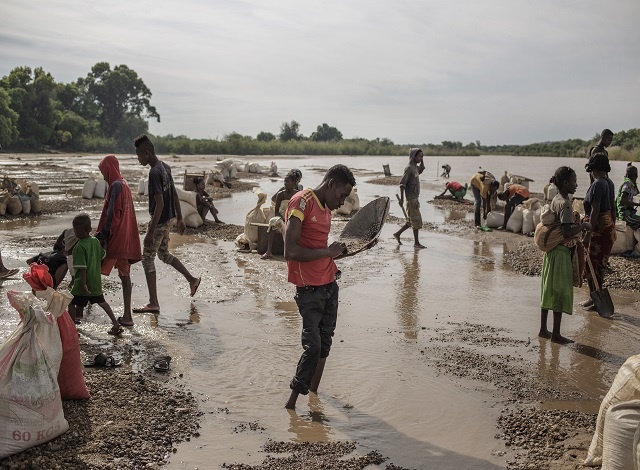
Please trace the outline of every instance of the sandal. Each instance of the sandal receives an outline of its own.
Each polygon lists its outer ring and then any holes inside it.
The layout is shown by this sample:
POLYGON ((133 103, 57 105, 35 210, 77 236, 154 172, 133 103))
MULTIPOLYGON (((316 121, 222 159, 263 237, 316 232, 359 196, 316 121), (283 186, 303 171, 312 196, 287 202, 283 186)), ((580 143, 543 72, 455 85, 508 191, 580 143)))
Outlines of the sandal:
POLYGON ((121 325, 116 326, 118 327, 114 326, 108 331, 108 334, 112 335, 117 336, 121 335, 124 331, 124 329, 121 325))
POLYGON ((170 370, 170 368, 171 356, 160 356, 155 359, 154 364, 153 366, 154 370, 161 372, 166 372, 170 370))
POLYGON ((111 356, 109 356, 104 353, 100 353, 95 356, 93 361, 88 362, 84 363, 84 367, 103 367, 108 368, 121 366, 122 362, 115 359, 111 356))
POLYGON ((129 323, 125 322, 124 323, 123 317, 118 317, 117 320, 120 325, 124 327, 132 327, 134 326, 134 322, 129 323))

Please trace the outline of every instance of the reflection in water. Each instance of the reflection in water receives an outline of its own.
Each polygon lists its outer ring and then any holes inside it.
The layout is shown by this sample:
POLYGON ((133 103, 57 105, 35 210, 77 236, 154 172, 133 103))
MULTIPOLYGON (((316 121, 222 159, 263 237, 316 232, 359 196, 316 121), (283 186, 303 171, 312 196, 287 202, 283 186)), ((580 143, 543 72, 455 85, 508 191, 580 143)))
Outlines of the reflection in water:
POLYGON ((188 324, 199 323, 200 323, 200 315, 195 303, 192 301, 190 304, 190 311, 188 324))
POLYGON ((417 340, 418 318, 420 309, 418 292, 420 276, 420 265, 418 261, 418 255, 419 251, 414 250, 410 263, 405 256, 400 257, 403 268, 403 274, 396 297, 399 322, 407 339, 417 340))
POLYGON ((326 416, 321 402, 315 393, 310 393, 308 402, 310 407, 309 414, 305 416, 298 415, 294 410, 288 410, 290 418, 289 432, 296 435, 292 440, 295 442, 329 442, 331 431, 327 424, 329 420, 326 416))

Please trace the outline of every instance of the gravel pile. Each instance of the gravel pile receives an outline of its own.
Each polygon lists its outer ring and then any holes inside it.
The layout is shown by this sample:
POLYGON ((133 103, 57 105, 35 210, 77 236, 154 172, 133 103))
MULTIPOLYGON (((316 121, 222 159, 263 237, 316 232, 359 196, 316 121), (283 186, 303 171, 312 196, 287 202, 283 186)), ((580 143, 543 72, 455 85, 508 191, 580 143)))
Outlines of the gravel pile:
MULTIPOLYGON (((450 322, 447 328, 438 329, 430 339, 430 345, 421 351, 439 371, 448 375, 478 381, 479 385, 490 383, 496 388, 495 396, 499 401, 510 403, 511 409, 502 409, 497 425, 501 432, 494 437, 504 440, 507 447, 511 449, 507 468, 516 470, 550 468, 551 462, 561 459, 562 463, 555 468, 573 468, 570 463, 577 460, 578 453, 571 446, 570 438, 580 433, 592 434, 595 426, 596 414, 555 410, 545 410, 529 406, 532 402, 550 400, 579 400, 584 398, 581 393, 562 386, 568 382, 560 373, 551 378, 540 376, 537 372, 537 366, 521 356, 538 347, 529 340, 523 341, 507 336, 508 330, 470 322, 455 323, 450 322), (463 344, 461 346, 452 346, 451 342, 463 344)), ((587 438, 583 435, 579 445, 583 446, 587 438)), ((586 449, 580 448, 580 455, 584 456, 586 449)))
MULTIPOLYGON (((381 465, 388 459, 375 450, 370 452, 363 456, 345 457, 356 450, 357 444, 351 441, 347 442, 339 441, 326 443, 316 442, 309 442, 297 443, 268 440, 263 447, 264 452, 272 454, 288 454, 283 456, 277 456, 267 455, 259 465, 252 465, 233 463, 224 463, 222 467, 231 470, 297 470, 301 469, 312 470, 338 469, 343 470, 361 470, 370 465, 381 465)), ((387 470, 408 470, 389 463, 386 467, 387 470)))
POLYGON ((544 463, 561 460, 565 460, 560 468, 581 468, 581 462, 576 451, 566 444, 567 440, 581 433, 592 434, 595 430, 596 415, 574 411, 560 410, 541 410, 534 408, 522 408, 517 410, 505 412, 498 418, 498 428, 502 431, 495 437, 504 440, 506 445, 516 451, 515 457, 507 461, 508 468, 512 470, 550 468, 544 463), (567 465, 573 460, 575 466, 567 465))
MULTIPOLYGON (((640 292, 640 260, 627 258, 619 256, 611 256, 609 259, 609 272, 605 275, 604 287, 640 292)), ((523 242, 513 250, 509 251, 504 254, 504 262, 508 264, 516 271, 522 274, 530 276, 540 276, 541 274, 543 253, 532 243, 528 242, 523 242)))
POLYGON ((170 456, 177 451, 175 444, 198 436, 200 414, 196 399, 180 385, 169 386, 142 374, 117 369, 85 369, 85 379, 91 394, 91 400, 63 401, 64 413, 70 427, 67 432, 47 443, 26 450, 1 461, 0 467, 10 469, 156 469, 165 464, 170 456))

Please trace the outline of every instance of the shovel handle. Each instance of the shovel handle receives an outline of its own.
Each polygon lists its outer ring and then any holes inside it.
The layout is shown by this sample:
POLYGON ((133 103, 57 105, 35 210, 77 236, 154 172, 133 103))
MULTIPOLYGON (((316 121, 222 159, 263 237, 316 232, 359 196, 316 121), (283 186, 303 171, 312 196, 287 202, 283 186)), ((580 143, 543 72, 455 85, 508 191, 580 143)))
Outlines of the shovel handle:
POLYGON ((592 263, 588 254, 587 252, 586 257, 586 261, 590 271, 591 275, 596 291, 599 291, 600 289, 595 273, 592 263))

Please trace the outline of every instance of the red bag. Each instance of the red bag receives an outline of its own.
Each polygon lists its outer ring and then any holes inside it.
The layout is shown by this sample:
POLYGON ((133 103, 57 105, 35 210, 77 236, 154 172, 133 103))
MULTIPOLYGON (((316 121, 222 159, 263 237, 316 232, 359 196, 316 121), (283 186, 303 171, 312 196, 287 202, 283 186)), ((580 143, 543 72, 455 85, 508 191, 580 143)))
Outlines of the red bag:
POLYGON ((59 386, 62 400, 90 399, 90 395, 83 377, 78 335, 76 327, 73 321, 66 310, 57 320, 63 351, 62 359, 57 379, 59 386))
MULTIPOLYGON (((62 345, 62 358, 57 378, 62 400, 89 399, 90 395, 83 377, 79 343, 77 330, 73 321, 66 310, 56 319, 62 345)), ((46 291, 48 287, 53 289, 53 280, 46 265, 32 263, 30 272, 23 273, 24 280, 36 291, 41 292, 37 297, 46 298, 41 291, 46 291)))

